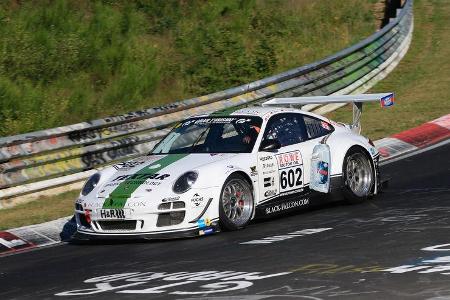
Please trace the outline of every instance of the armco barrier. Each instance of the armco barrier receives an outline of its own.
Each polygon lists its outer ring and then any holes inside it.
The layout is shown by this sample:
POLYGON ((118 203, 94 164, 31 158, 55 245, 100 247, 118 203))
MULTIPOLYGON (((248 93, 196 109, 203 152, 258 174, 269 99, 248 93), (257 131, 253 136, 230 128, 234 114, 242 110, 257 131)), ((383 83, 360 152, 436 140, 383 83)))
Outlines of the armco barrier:
POLYGON ((73 182, 73 177, 80 181, 80 176, 66 176, 138 156, 148 152, 173 123, 194 114, 207 113, 217 110, 256 102, 277 96, 323 95, 359 92, 366 90, 396 65, 408 48, 412 35, 413 21, 412 0, 408 0, 387 26, 361 42, 324 59, 286 72, 237 87, 207 95, 162 106, 112 117, 51 129, 13 136, 0 138, 0 200, 11 197, 73 182), (25 184, 28 188, 22 189, 17 186, 25 184))

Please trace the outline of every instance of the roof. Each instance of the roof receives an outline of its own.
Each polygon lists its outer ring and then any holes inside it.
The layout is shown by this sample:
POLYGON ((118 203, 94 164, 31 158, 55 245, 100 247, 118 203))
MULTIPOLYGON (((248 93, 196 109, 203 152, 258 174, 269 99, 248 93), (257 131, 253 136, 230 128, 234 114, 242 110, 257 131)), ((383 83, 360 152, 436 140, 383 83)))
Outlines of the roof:
POLYGON ((240 109, 233 108, 229 108, 222 110, 217 111, 210 114, 197 115, 194 117, 201 117, 212 116, 223 117, 239 115, 240 116, 258 116, 266 120, 269 116, 280 113, 292 112, 301 113, 307 115, 313 116, 324 120, 329 121, 328 119, 322 116, 309 112, 294 108, 276 107, 271 107, 253 106, 255 107, 238 108, 240 109))

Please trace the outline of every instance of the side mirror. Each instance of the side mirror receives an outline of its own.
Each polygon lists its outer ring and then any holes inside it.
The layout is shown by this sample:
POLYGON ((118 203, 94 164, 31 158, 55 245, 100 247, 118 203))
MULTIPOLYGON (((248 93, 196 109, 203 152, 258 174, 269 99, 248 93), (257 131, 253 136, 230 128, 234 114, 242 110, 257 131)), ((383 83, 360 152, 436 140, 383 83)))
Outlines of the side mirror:
POLYGON ((273 151, 281 148, 281 143, 276 139, 267 139, 263 141, 262 140, 259 150, 262 151, 273 151))

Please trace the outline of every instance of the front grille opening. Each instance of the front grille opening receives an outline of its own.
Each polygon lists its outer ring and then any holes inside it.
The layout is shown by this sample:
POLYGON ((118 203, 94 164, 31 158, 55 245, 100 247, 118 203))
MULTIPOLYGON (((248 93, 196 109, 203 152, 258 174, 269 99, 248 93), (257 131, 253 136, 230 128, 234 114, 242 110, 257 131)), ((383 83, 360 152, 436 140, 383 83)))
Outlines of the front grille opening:
POLYGON ((81 204, 80 203, 76 203, 75 205, 75 209, 79 211, 83 211, 83 208, 81 204))
POLYGON ((160 227, 175 225, 182 223, 185 217, 185 211, 175 211, 177 212, 163 213, 158 215, 157 225, 155 226, 160 227))
POLYGON ((98 221, 98 225, 100 226, 102 230, 109 231, 125 231, 136 230, 136 220, 126 220, 124 221, 98 221))
POLYGON ((88 223, 84 214, 81 214, 79 213, 77 214, 81 225, 87 228, 91 228, 90 224, 88 223))

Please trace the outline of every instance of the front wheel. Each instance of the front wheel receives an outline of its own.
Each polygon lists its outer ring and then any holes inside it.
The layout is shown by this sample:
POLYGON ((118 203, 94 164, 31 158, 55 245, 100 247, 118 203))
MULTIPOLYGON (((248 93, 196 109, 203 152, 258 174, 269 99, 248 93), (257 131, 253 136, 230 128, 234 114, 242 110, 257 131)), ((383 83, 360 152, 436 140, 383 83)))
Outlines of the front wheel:
POLYGON ((351 149, 344 159, 343 169, 344 191, 344 195, 348 203, 354 204, 363 202, 365 200, 370 196, 374 186, 374 171, 369 157, 360 149, 351 149))
POLYGON ((219 212, 220 224, 223 229, 228 231, 237 230, 246 226, 250 222, 254 209, 254 200, 251 186, 243 176, 238 174, 232 174, 225 182, 221 192, 219 207, 219 212))

